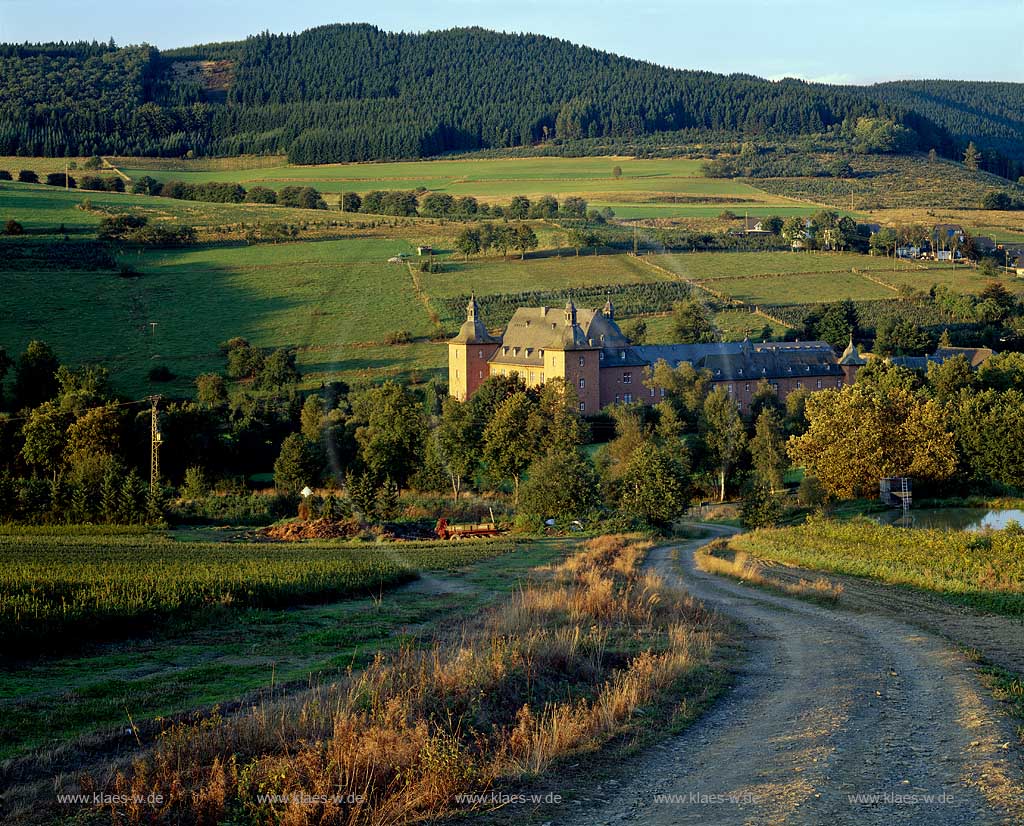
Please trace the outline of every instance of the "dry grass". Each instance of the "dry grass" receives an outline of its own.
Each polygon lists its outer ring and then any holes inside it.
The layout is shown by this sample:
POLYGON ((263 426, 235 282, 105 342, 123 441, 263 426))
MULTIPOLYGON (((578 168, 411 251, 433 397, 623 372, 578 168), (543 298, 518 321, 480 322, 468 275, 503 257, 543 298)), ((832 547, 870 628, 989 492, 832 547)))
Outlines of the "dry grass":
POLYGON ((708 664, 720 633, 716 620, 702 605, 640 568, 650 543, 619 536, 590 540, 582 550, 446 641, 428 650, 405 649, 392 656, 379 655, 368 668, 337 683, 313 687, 302 695, 266 703, 224 720, 217 716, 168 729, 149 753, 126 772, 85 780, 84 790, 134 796, 164 795, 164 804, 105 808, 113 823, 275 822, 292 825, 322 823, 386 825, 421 822, 468 810, 455 795, 481 793, 542 773, 564 758, 644 725, 639 709, 665 703, 676 709, 701 700, 713 680, 708 664))
POLYGON ((695 558, 698 567, 704 571, 730 577, 788 595, 808 600, 820 604, 833 606, 838 603, 843 591, 842 584, 830 582, 827 578, 821 577, 811 580, 801 578, 794 583, 765 575, 765 564, 741 551, 731 551, 726 540, 716 540, 698 551, 695 558))

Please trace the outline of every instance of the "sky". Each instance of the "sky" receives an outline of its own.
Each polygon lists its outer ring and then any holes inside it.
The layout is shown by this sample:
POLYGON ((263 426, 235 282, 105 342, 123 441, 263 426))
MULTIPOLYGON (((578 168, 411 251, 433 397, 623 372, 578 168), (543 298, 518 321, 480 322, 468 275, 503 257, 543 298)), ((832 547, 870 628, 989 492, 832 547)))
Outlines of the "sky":
POLYGON ((220 0, 127 1, 85 2, 81 0, 0 0, 0 42, 113 39, 120 44, 145 42, 164 48, 240 38, 260 31, 291 32, 329 23, 367 22, 392 31, 420 31, 474 25, 503 31, 539 33, 676 68, 747 73, 774 79, 788 76, 833 83, 863 83, 912 78, 1024 81, 1024 0, 862 0, 852 3, 816 0, 674 0, 488 0, 377 0, 360 3, 317 0, 249 0, 243 3, 220 0))

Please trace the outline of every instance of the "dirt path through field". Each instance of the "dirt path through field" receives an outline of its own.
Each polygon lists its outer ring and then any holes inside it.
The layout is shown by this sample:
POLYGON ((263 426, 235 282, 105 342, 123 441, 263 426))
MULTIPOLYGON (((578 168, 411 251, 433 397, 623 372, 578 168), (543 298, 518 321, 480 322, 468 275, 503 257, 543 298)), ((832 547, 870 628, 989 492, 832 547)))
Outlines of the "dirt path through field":
POLYGON ((607 802, 552 823, 596 824, 824 824, 828 826, 920 824, 929 826, 1024 823, 1024 777, 1012 726, 982 689, 965 658, 949 642, 887 616, 828 609, 759 590, 696 570, 692 556, 700 540, 679 547, 679 573, 669 548, 653 552, 650 565, 747 629, 750 647, 730 693, 691 729, 624 766, 622 777, 605 785, 597 797, 607 802))

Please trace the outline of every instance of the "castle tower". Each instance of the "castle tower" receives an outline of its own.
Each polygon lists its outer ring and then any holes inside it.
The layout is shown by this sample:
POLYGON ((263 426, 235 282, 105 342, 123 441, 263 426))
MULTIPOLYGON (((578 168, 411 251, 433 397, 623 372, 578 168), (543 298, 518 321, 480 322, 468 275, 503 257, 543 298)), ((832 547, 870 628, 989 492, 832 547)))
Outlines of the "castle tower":
POLYGON ((852 334, 850 340, 840 359, 839 364, 843 372, 846 385, 851 385, 854 383, 857 371, 868 362, 859 354, 859 348, 854 344, 852 334))
POLYGON ((467 305, 467 317, 456 336, 449 341, 449 394, 460 401, 465 401, 489 376, 488 360, 502 340, 490 335, 482 320, 479 305, 473 295, 467 305))

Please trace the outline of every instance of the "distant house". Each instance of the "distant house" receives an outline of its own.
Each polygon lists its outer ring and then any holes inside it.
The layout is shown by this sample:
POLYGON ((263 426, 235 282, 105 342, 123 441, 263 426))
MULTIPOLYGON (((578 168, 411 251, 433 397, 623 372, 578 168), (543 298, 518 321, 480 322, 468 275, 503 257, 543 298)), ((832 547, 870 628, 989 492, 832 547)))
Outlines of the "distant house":
POLYGON ((804 249, 813 245, 813 241, 815 237, 815 226, 813 222, 809 217, 804 220, 804 229, 801 235, 793 238, 790 243, 791 249, 804 249))
POLYGON ((417 254, 421 256, 426 255, 430 255, 433 253, 432 246, 428 245, 421 245, 417 247, 417 254))
POLYGON ((865 237, 869 237, 874 234, 879 232, 881 229, 881 225, 877 223, 857 223, 857 230, 858 234, 865 237))
POLYGON ((932 237, 939 240, 940 244, 944 241, 949 241, 955 237, 962 241, 965 236, 965 232, 962 226, 957 224, 941 223, 934 226, 932 232, 932 237))
POLYGON ((922 248, 914 245, 905 245, 897 247, 896 254, 898 258, 909 259, 915 259, 920 257, 922 253, 922 248))
POLYGON ((760 218, 756 218, 746 217, 744 231, 747 235, 770 235, 774 233, 766 226, 766 219, 760 218))
POLYGON ((995 240, 986 236, 976 236, 973 238, 975 250, 980 253, 990 253, 995 251, 997 246, 995 240))

